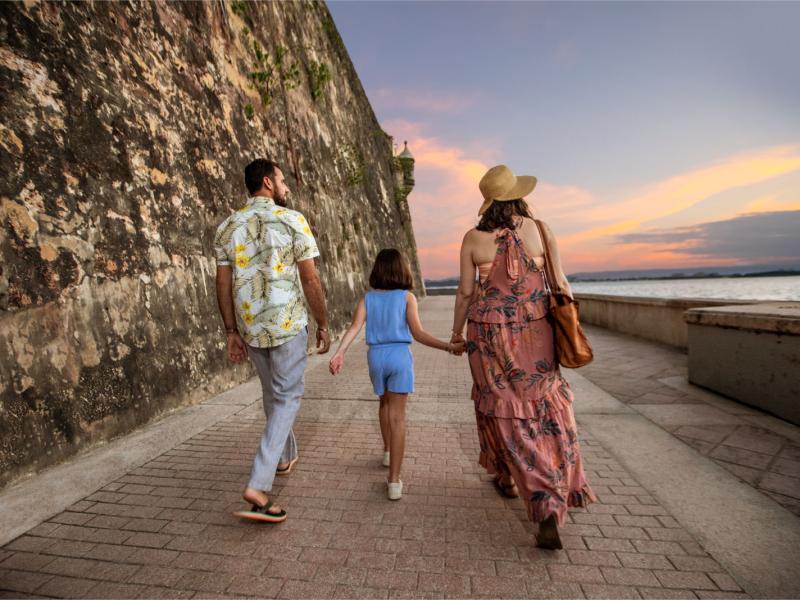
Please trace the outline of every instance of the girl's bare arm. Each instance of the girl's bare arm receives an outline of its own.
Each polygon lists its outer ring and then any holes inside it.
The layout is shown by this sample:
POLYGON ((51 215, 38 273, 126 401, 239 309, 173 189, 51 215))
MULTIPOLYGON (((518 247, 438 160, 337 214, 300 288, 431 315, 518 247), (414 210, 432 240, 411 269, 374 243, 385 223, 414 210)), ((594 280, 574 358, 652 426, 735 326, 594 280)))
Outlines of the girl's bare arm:
POLYGON ((336 354, 344 355, 365 322, 366 318, 365 300, 362 298, 357 305, 354 312, 354 316, 351 324, 342 339, 336 352, 336 354))
POLYGON ((416 297, 411 293, 407 291, 407 302, 406 315, 408 324, 413 337, 418 342, 433 348, 447 351, 451 351, 455 345, 441 340, 437 338, 425 331, 421 323, 418 312, 418 305, 416 297))
POLYGON ((339 373, 343 366, 345 353, 363 325, 366 319, 365 300, 362 298, 356 307, 352 323, 344 335, 340 343, 338 348, 330 360, 329 367, 331 374, 335 375, 339 373))

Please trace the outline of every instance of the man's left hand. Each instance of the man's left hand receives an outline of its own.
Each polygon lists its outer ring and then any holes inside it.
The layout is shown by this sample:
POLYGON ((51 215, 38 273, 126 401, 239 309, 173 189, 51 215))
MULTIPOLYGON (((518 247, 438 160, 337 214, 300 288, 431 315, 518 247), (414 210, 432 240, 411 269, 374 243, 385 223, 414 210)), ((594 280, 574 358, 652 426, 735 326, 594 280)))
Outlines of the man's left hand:
POLYGON ((229 360, 235 363, 240 363, 245 361, 247 357, 247 353, 245 344, 238 332, 227 333, 227 351, 229 360))
POLYGON ((316 332, 317 350, 318 348, 317 354, 324 354, 328 352, 330 348, 331 344, 330 335, 327 330, 323 330, 318 328, 316 332))

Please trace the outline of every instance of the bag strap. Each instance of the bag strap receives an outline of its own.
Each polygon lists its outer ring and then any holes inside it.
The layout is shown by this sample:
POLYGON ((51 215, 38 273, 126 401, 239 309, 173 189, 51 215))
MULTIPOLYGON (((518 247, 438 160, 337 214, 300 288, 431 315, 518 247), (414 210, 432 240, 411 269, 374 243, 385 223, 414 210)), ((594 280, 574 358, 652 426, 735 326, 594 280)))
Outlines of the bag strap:
POLYGON ((541 239, 544 250, 545 266, 545 276, 547 287, 550 288, 550 292, 553 293, 564 294, 558 285, 558 281, 552 269, 552 262, 550 257, 549 244, 543 230, 541 223, 538 219, 533 219, 536 225, 541 239))

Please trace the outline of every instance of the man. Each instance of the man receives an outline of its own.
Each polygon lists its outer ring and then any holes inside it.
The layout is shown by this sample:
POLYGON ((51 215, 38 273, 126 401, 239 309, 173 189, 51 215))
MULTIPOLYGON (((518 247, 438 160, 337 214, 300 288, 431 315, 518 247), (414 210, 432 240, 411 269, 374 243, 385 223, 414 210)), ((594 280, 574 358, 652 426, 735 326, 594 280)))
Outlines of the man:
POLYGON ((316 338, 319 353, 327 353, 330 343, 324 295, 314 261, 319 252, 310 228, 303 215, 286 207, 289 191, 279 164, 258 158, 245 167, 245 183, 250 195, 246 205, 228 217, 218 228, 214 242, 217 265, 216 284, 218 304, 226 329, 228 358, 234 362, 243 362, 249 355, 262 383, 264 409, 267 421, 243 497, 253 508, 234 514, 249 519, 278 523, 286 519, 286 512, 268 498, 275 476, 288 474, 299 457, 292 427, 303 392, 308 332, 306 311, 301 294, 301 286, 317 325, 316 338))

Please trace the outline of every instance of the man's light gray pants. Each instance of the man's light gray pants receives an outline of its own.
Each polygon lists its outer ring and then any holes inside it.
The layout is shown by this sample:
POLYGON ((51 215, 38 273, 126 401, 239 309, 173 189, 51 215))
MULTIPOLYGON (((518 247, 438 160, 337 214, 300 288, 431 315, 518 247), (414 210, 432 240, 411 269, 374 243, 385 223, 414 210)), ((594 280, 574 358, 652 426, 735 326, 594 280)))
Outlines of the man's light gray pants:
POLYGON ((264 491, 271 491, 277 465, 294 459, 298 454, 296 442, 292 428, 304 389, 304 374, 307 356, 307 329, 303 329, 301 333, 282 345, 270 348, 259 348, 248 346, 248 354, 256 369, 262 384, 264 410, 267 421, 253 465, 248 487, 264 491))

